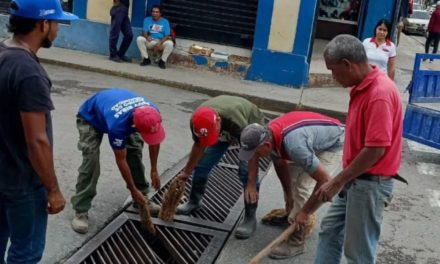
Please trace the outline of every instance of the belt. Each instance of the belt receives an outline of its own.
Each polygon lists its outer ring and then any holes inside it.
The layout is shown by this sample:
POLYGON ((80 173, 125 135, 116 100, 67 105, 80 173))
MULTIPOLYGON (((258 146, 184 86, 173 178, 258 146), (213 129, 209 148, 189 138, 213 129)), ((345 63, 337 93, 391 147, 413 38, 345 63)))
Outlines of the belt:
MULTIPOLYGON (((392 179, 408 184, 407 180, 398 174, 391 176, 376 175, 368 173, 364 173, 359 176, 354 179, 356 179, 368 181, 379 182, 388 181, 392 179)), ((346 195, 347 191, 353 183, 353 179, 352 181, 348 182, 338 194, 339 198, 344 198, 346 195)))
POLYGON ((361 180, 370 181, 378 182, 391 180, 394 177, 390 176, 376 175, 368 173, 364 173, 362 174, 355 179, 357 179, 361 180))
POLYGON ((398 174, 391 176, 376 175, 368 173, 364 173, 359 176, 355 179, 370 181, 378 182, 387 181, 393 179, 400 181, 404 183, 408 184, 407 180, 402 177, 398 174))

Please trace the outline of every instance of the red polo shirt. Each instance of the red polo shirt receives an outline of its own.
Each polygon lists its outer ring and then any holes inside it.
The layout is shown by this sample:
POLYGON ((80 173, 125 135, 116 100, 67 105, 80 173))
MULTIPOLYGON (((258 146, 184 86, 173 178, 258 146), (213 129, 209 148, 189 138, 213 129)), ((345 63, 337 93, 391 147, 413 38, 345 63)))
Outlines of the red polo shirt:
POLYGON ((396 175, 400 167, 402 143, 402 131, 403 125, 401 100, 398 89, 393 81, 376 67, 373 67, 373 69, 360 84, 354 87, 350 94, 350 102, 346 122, 346 126, 345 141, 343 153, 343 165, 345 169, 356 157, 364 147, 385 147, 385 153, 376 164, 366 171, 370 173, 388 176, 396 175))
POLYGON ((429 32, 436 33, 440 33, 440 9, 438 8, 436 8, 436 9, 431 16, 428 26, 427 31, 429 32))
POLYGON ((289 156, 286 152, 284 148, 283 140, 285 135, 294 130, 301 127, 317 125, 322 126, 338 126, 342 125, 340 121, 336 119, 318 113, 303 111, 294 111, 285 114, 279 117, 274 119, 270 122, 268 126, 272 133, 275 145, 275 149, 278 154, 283 159, 290 160, 289 156))

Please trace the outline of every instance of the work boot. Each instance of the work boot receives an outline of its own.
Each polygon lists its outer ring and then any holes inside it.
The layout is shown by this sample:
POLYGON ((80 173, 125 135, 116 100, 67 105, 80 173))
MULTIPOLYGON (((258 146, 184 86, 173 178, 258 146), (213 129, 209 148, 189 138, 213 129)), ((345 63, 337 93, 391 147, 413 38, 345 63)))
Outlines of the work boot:
POLYGON ((293 257, 300 254, 304 253, 305 243, 305 236, 306 238, 305 230, 306 229, 302 228, 298 230, 297 230, 292 234, 285 240, 278 245, 278 246, 271 250, 269 257, 273 258, 274 259, 283 259, 293 257))
POLYGON ((177 208, 176 214, 184 215, 188 215, 193 211, 200 208, 202 204, 202 198, 205 190, 206 184, 200 183, 196 184, 192 184, 189 200, 183 204, 179 205, 177 208))
POLYGON ((114 62, 120 63, 123 61, 117 56, 112 56, 108 58, 110 59, 110 60, 114 62))
POLYGON ((88 213, 86 212, 82 213, 75 213, 75 217, 73 219, 71 224, 74 231, 75 231, 81 234, 84 234, 88 232, 88 213))
POLYGON ((162 69, 166 69, 166 64, 161 58, 158 62, 158 66, 162 69))
POLYGON ((118 57, 122 60, 120 61, 127 62, 132 62, 131 58, 130 58, 126 56, 120 56, 118 57))
POLYGON ((142 63, 141 61, 140 66, 146 66, 151 64, 151 60, 148 58, 143 58, 142 63))
POLYGON ((244 217, 242 221, 237 228, 235 232, 235 237, 239 239, 246 239, 250 237, 254 232, 255 231, 257 222, 256 221, 256 211, 258 204, 258 203, 251 204, 245 203, 245 212, 244 217))

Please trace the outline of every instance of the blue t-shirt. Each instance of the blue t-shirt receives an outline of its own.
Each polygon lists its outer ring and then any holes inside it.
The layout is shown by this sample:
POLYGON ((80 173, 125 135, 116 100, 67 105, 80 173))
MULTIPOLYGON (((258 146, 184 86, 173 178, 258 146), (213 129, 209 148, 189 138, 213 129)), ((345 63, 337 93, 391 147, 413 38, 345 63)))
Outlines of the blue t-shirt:
POLYGON ((126 138, 136 131, 133 125, 133 110, 138 107, 143 106, 151 106, 158 110, 157 106, 152 103, 147 99, 133 92, 127 90, 115 88, 111 88, 97 93, 93 96, 85 101, 79 110, 79 115, 84 118, 87 122, 100 132, 108 134, 110 144, 113 149, 121 149, 125 148, 126 138))
POLYGON ((143 28, 143 32, 148 33, 154 39, 158 39, 160 40, 167 36, 170 36, 170 26, 168 20, 162 17, 157 21, 153 20, 153 18, 152 17, 148 17, 144 19, 143 28))

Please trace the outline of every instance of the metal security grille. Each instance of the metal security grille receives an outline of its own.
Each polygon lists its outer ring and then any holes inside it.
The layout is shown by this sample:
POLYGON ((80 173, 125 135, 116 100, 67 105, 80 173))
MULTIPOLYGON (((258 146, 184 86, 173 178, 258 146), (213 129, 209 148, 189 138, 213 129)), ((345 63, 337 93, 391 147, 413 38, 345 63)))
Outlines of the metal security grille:
POLYGON ((258 3, 258 0, 243 0, 239 1, 227 0, 161 0, 162 14, 167 18, 175 29, 177 36, 197 40, 217 43, 250 48, 252 48, 258 3))
MULTIPOLYGON (((229 234, 233 230, 243 211, 242 192, 242 185, 238 177, 238 146, 231 146, 220 162, 211 172, 203 200, 203 206, 188 216, 177 215, 172 223, 165 222, 157 218, 152 219, 157 229, 156 236, 152 236, 141 229, 139 218, 136 208, 129 207, 98 234, 87 243, 65 263, 70 264, 87 264, 116 263, 120 264, 137 263, 168 263, 173 264, 214 263, 229 234)), ((183 160, 175 166, 164 173, 161 177, 166 184, 149 199, 160 205, 166 191, 169 187, 171 180, 182 170, 187 160, 183 160)), ((269 159, 263 159, 260 168, 260 178, 265 177, 271 164, 269 159)), ((186 184, 186 197, 189 196, 191 181, 186 184)))
POLYGON ((12 0, 0 0, 0 14, 9 14, 9 9, 10 1, 12 0))

